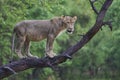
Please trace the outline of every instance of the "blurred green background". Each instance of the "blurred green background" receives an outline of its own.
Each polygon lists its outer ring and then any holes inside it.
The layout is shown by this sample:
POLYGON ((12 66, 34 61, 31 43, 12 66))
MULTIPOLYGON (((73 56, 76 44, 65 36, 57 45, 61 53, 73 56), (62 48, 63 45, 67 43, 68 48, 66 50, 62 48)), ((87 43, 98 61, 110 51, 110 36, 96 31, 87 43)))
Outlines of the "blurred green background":
MULTIPOLYGON (((32 69, 26 70, 17 74, 4 79, 5 80, 120 80, 120 41, 119 43, 120 37, 119 38, 120 32, 120 4, 120 0, 113 0, 113 2, 107 13, 105 17, 105 20, 111 20, 113 25, 113 31, 110 31, 110 30, 107 26, 103 26, 102 30, 99 31, 89 43, 88 43, 80 50, 73 56, 73 59, 59 65, 59 68, 55 71, 49 68, 39 69, 32 69)), ((95 23, 96 15, 91 8, 90 3, 89 5, 89 0, 0 0, 0 65, 3 65, 9 63, 9 59, 10 61, 12 54, 14 54, 13 55, 15 59, 18 59, 16 54, 15 54, 11 53, 11 42, 10 44, 11 38, 11 34, 14 27, 16 23, 22 21, 22 20, 37 19, 50 19, 56 16, 67 15, 73 16, 77 16, 79 18, 78 19, 75 25, 75 30, 74 34, 70 35, 69 35, 64 32, 61 36, 57 37, 54 43, 54 52, 58 53, 58 54, 62 52, 71 46, 77 43, 82 37, 81 35, 85 34, 93 25, 95 23)), ((44 57, 44 52, 46 41, 45 43, 46 40, 43 41, 38 43, 36 42, 32 42, 31 49, 31 53, 40 57, 44 57)), ((105 0, 98 0, 95 4, 98 10, 99 10, 105 0)))

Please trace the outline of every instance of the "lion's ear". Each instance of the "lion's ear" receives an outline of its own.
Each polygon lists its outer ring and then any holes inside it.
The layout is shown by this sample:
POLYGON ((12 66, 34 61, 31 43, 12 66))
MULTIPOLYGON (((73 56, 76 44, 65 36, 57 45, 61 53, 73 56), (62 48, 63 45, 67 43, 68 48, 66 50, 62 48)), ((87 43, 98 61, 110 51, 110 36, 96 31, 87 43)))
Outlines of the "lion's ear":
POLYGON ((65 18, 64 14, 63 16, 62 14, 61 18, 65 18))
POLYGON ((52 23, 56 23, 56 19, 54 18, 50 20, 52 23))
POLYGON ((65 20, 65 16, 63 15, 62 14, 61 18, 64 22, 65 20))
POLYGON ((72 18, 76 21, 77 20, 77 16, 75 16, 72 18))

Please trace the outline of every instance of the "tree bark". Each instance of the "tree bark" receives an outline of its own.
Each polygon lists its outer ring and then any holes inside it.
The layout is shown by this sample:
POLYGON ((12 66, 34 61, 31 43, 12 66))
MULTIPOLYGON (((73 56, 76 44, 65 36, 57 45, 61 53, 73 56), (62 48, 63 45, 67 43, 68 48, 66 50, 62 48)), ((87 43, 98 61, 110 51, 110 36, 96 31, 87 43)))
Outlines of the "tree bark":
POLYGON ((23 71, 27 69, 34 68, 41 68, 50 67, 54 67, 54 66, 66 61, 69 58, 79 50, 88 42, 92 39, 95 34, 100 30, 103 25, 104 22, 103 22, 106 12, 113 1, 114 0, 106 0, 101 8, 101 9, 97 15, 98 15, 96 19, 96 21, 92 28, 89 30, 77 44, 69 48, 61 54, 57 56, 56 56, 53 58, 43 57, 45 58, 29 58, 21 59, 17 61, 12 62, 2 66, 0 66, 0 79, 2 79, 18 72, 23 71))

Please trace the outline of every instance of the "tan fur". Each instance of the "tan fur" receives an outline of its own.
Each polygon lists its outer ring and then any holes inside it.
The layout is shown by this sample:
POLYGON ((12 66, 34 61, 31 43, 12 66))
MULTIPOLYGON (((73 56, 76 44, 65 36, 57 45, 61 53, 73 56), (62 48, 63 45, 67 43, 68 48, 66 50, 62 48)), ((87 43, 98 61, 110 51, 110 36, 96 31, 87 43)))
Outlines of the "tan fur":
POLYGON ((56 55, 53 52, 53 43, 56 37, 59 33, 65 29, 67 29, 68 34, 69 33, 72 33, 74 30, 74 24, 77 18, 76 16, 74 17, 67 16, 63 16, 61 17, 57 17, 50 20, 25 20, 21 22, 17 23, 13 31, 13 38, 12 49, 14 49, 14 42, 15 36, 17 37, 16 44, 15 52, 17 53, 18 57, 22 58, 25 57, 33 57, 35 56, 31 55, 30 50, 30 41, 40 41, 46 38, 47 38, 46 48, 45 50, 45 54, 50 57, 54 57, 56 55), (21 51, 23 47, 24 46, 25 53, 24 56, 21 52, 21 51))

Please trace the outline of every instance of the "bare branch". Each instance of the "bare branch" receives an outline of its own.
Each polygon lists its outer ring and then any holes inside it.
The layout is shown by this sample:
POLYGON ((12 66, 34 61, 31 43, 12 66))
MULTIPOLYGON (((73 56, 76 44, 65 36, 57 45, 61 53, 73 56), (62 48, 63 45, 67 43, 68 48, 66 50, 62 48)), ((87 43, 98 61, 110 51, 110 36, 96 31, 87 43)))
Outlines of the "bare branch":
POLYGON ((112 21, 106 21, 108 22, 103 22, 103 25, 108 25, 108 26, 112 32, 112 21))
POLYGON ((0 79, 7 77, 13 74, 15 73, 13 72, 18 72, 23 71, 27 69, 34 68, 39 68, 52 67, 59 64, 65 62, 69 57, 71 60, 71 56, 80 49, 87 43, 91 40, 94 35, 100 30, 103 25, 104 24, 108 24, 106 23, 107 22, 103 23, 103 20, 105 16, 107 10, 113 1, 114 0, 106 0, 103 5, 99 13, 98 14, 95 24, 93 26, 83 37, 77 44, 71 47, 65 51, 61 54, 57 56, 56 56, 53 58, 49 58, 47 57, 39 59, 40 58, 33 58, 21 59, 17 61, 12 62, 6 65, 1 66, 0 69, 0 79), (6 66, 7 68, 7 69, 5 68, 6 66))
POLYGON ((99 13, 95 7, 94 4, 94 2, 98 1, 96 0, 89 0, 89 1, 94 12, 98 15, 99 13))

